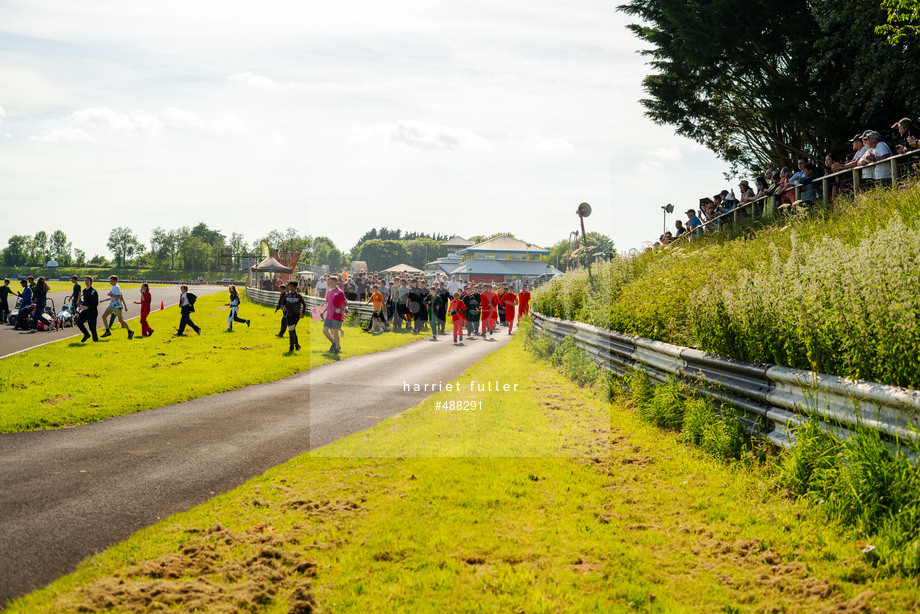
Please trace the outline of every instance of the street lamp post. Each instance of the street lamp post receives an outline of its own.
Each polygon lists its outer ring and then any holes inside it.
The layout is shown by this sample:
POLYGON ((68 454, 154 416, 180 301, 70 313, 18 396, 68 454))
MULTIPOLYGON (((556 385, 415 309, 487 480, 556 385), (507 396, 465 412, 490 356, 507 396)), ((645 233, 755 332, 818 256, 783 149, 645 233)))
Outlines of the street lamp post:
POLYGON ((663 229, 662 234, 665 234, 667 232, 666 227, 666 215, 674 212, 674 208, 673 204, 669 204, 660 207, 663 211, 663 229))
POLYGON ((581 229, 585 254, 589 275, 589 279, 593 285, 593 277, 591 269, 590 254, 588 253, 586 233, 584 223, 584 218, 590 216, 591 212, 591 207, 587 202, 582 202, 578 207, 576 211, 577 215, 580 217, 581 229))

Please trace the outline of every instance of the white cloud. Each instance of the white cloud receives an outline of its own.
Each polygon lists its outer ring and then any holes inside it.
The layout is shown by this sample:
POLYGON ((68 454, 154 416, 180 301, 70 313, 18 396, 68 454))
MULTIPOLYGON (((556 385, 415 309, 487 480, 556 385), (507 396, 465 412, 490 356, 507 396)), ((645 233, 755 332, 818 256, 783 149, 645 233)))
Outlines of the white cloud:
POLYGON ((528 140, 531 145, 537 152, 548 155, 567 155, 575 152, 574 146, 569 142, 563 139, 556 138, 550 139, 546 139, 536 136, 531 136, 528 140))
POLYGON ((70 115, 68 119, 82 125, 107 129, 117 132, 139 133, 153 133, 162 132, 164 128, 163 123, 158 117, 135 111, 128 115, 117 112, 109 108, 90 107, 76 111, 70 115))
MULTIPOLYGON (((229 78, 230 81, 245 86, 259 89, 270 90, 276 90, 280 88, 280 84, 266 77, 249 72, 233 74, 229 78)), ((289 83, 288 85, 294 85, 289 83)))
POLYGON ((210 127, 214 132, 221 133, 226 133, 247 132, 248 128, 244 123, 232 116, 227 115, 217 120, 212 122, 210 127))
POLYGON ((163 122, 170 127, 182 130, 202 130, 207 127, 205 123, 192 113, 173 107, 168 108, 163 117, 163 122))
POLYGON ((664 147, 658 148, 650 153, 660 160, 665 161, 674 161, 683 159, 683 156, 678 146, 674 146, 670 147, 664 147))
POLYGON ((75 128, 60 128, 47 130, 42 135, 29 137, 30 141, 49 143, 64 143, 85 142, 96 143, 96 138, 81 129, 75 128))
POLYGON ((421 122, 400 120, 394 124, 380 124, 372 126, 354 126, 352 133, 352 142, 367 143, 387 149, 404 149, 422 151, 457 151, 475 149, 491 149, 492 145, 488 140, 468 130, 443 126, 435 126, 421 122))

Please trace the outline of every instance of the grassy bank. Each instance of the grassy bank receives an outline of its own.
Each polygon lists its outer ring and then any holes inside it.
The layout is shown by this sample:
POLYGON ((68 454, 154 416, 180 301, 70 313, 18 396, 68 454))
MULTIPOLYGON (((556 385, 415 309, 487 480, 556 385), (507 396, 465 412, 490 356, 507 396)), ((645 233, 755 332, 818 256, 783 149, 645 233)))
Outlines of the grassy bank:
MULTIPOLYGON (((243 300, 239 316, 251 320, 251 327, 236 322, 233 332, 226 332, 228 310, 224 293, 199 297, 193 319, 202 329, 201 337, 188 330, 185 337, 173 337, 181 316, 178 307, 152 311, 148 320, 155 333, 149 338, 141 338, 139 320, 130 322, 136 336, 129 343, 126 332, 115 324, 112 335, 96 343, 74 339, 60 341, 0 360, 0 432, 19 431, 73 426, 248 386, 273 381, 333 360, 325 352, 329 346, 322 334, 321 324, 306 320, 297 327, 303 351, 290 353, 288 340, 273 337, 280 329, 280 312, 243 300)), ((348 328, 344 339, 342 358, 395 347, 413 341, 413 335, 388 334, 376 336, 361 334, 357 328, 348 328)))
POLYGON ((231 492, 152 527, 82 564, 75 573, 11 605, 9 612, 191 611, 342 612, 463 611, 520 612, 730 612, 909 611, 920 603, 916 582, 877 573, 861 554, 854 536, 827 522, 804 503, 777 494, 764 473, 726 464, 685 445, 677 434, 652 427, 633 412, 563 378, 550 363, 530 361, 518 338, 459 377, 463 390, 474 380, 519 383, 519 394, 483 394, 483 410, 450 412, 434 409, 435 403, 456 400, 453 393, 440 393, 399 416, 274 469, 231 492), (509 365, 528 364, 526 370, 495 376, 509 365))
POLYGON ((603 327, 751 361, 759 361, 902 386, 920 387, 920 272, 920 185, 904 190, 877 190, 854 199, 840 198, 826 208, 817 208, 808 214, 747 225, 740 237, 737 230, 673 249, 648 252, 633 258, 621 258, 594 268, 597 284, 590 290, 585 272, 569 274, 540 289, 534 296, 535 308, 543 313, 587 322, 603 327))
POLYGON ((710 399, 696 395, 690 387, 675 380, 656 386, 639 370, 623 381, 596 367, 585 352, 576 346, 572 336, 557 344, 545 336, 535 336, 533 327, 525 325, 522 329, 529 349, 537 356, 563 369, 570 378, 586 385, 598 386, 633 407, 640 418, 662 429, 676 432, 681 440, 710 454, 760 471, 774 482, 776 490, 812 503, 830 519, 845 524, 868 545, 866 554, 874 566, 886 572, 914 576, 920 575, 920 468, 911 464, 904 453, 893 453, 877 431, 867 428, 857 429, 856 435, 845 441, 837 440, 812 422, 797 430, 795 447, 774 460, 775 450, 769 442, 752 438, 745 429, 740 416, 730 406, 717 406, 710 399))

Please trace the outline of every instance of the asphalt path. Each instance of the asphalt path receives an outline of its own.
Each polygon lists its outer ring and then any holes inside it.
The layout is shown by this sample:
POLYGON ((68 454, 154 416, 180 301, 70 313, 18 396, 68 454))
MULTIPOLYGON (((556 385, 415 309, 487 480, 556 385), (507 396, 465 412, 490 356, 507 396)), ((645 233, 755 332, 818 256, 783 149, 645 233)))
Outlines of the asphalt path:
POLYGON ((186 510, 234 487, 298 455, 374 425, 421 402, 433 393, 405 391, 405 385, 450 382, 485 355, 504 345, 510 337, 503 331, 488 339, 474 338, 455 348, 446 336, 435 342, 423 340, 386 351, 344 359, 274 382, 118 417, 75 428, 0 435, 0 604, 39 588, 72 571, 81 560, 174 513, 186 510))
MULTIPOLYGON (((76 326, 65 328, 59 331, 51 331, 31 333, 14 329, 5 323, 0 326, 0 359, 26 350, 53 342, 82 335, 76 326)), ((160 310, 161 301, 166 308, 178 304, 180 292, 178 286, 152 286, 150 290, 152 297, 152 311, 160 310)), ((128 303, 127 321, 139 319, 140 306, 132 303, 140 300, 139 288, 124 290, 125 298, 128 303)), ((202 286, 189 286, 189 290, 199 296, 227 290, 225 286, 205 285, 202 286)), ((100 297, 100 315, 107 305, 109 284, 106 279, 103 285, 93 282, 100 297)), ((70 296, 70 291, 49 292, 49 298, 53 299, 55 309, 59 312, 66 297, 70 296)), ((16 296, 9 296, 8 301, 11 311, 15 308, 16 296)), ((121 329, 116 319, 112 334, 117 334, 121 329)), ((104 328, 100 317, 98 324, 100 329, 104 328)), ((136 331, 139 335, 140 330, 139 325, 136 331)))

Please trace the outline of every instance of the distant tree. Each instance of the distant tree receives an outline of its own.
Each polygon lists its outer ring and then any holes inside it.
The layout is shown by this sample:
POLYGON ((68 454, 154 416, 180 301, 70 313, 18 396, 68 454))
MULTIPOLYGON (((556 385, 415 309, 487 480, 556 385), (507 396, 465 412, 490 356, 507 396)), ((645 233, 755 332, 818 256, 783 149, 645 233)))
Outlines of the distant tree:
POLYGON ((210 263, 210 257, 211 247, 200 236, 191 236, 183 243, 181 254, 184 269, 189 270, 198 271, 207 270, 210 263))
POLYGON ((51 257, 62 266, 68 266, 71 262, 72 243, 68 242, 66 234, 60 230, 55 230, 50 237, 49 248, 51 257))
POLYGON ((175 239, 175 235, 158 226, 152 230, 150 243, 151 247, 149 254, 153 262, 153 266, 160 268, 167 268, 172 266, 173 255, 175 239))
POLYGON ((3 261, 6 266, 23 266, 27 264, 29 259, 29 255, 28 251, 31 240, 27 235, 13 235, 8 239, 8 244, 3 253, 3 261))
POLYGON ((29 245, 30 259, 31 264, 38 266, 43 266, 47 261, 50 254, 48 248, 48 234, 44 231, 38 231, 32 238, 29 245))
POLYGON ((225 237, 219 230, 209 229, 207 225, 203 223, 200 223, 190 230, 190 236, 199 237, 203 242, 212 247, 219 247, 224 245, 225 237))
POLYGON ((422 237, 411 240, 406 243, 406 247, 409 253, 409 265, 423 270, 426 263, 437 258, 441 249, 439 241, 426 237, 422 237))
POLYGON ((242 234, 233 231, 228 242, 228 247, 230 247, 233 258, 234 265, 238 266, 240 262, 240 258, 241 254, 245 253, 247 249, 245 238, 242 234))
POLYGON ((129 227, 116 227, 111 232, 107 242, 107 246, 115 258, 116 267, 120 268, 125 266, 128 260, 138 253, 139 249, 143 252, 143 247, 129 227))
POLYGON ((74 256, 73 260, 74 260, 73 264, 80 266, 83 266, 86 262, 86 256, 84 251, 80 249, 74 249, 74 256))
POLYGON ((354 259, 366 261, 369 271, 378 271, 409 260, 409 252, 404 241, 372 239, 361 244, 354 259))
POLYGON ((104 266, 108 264, 108 261, 103 256, 99 255, 94 255, 92 259, 89 262, 89 264, 100 266, 104 266))

